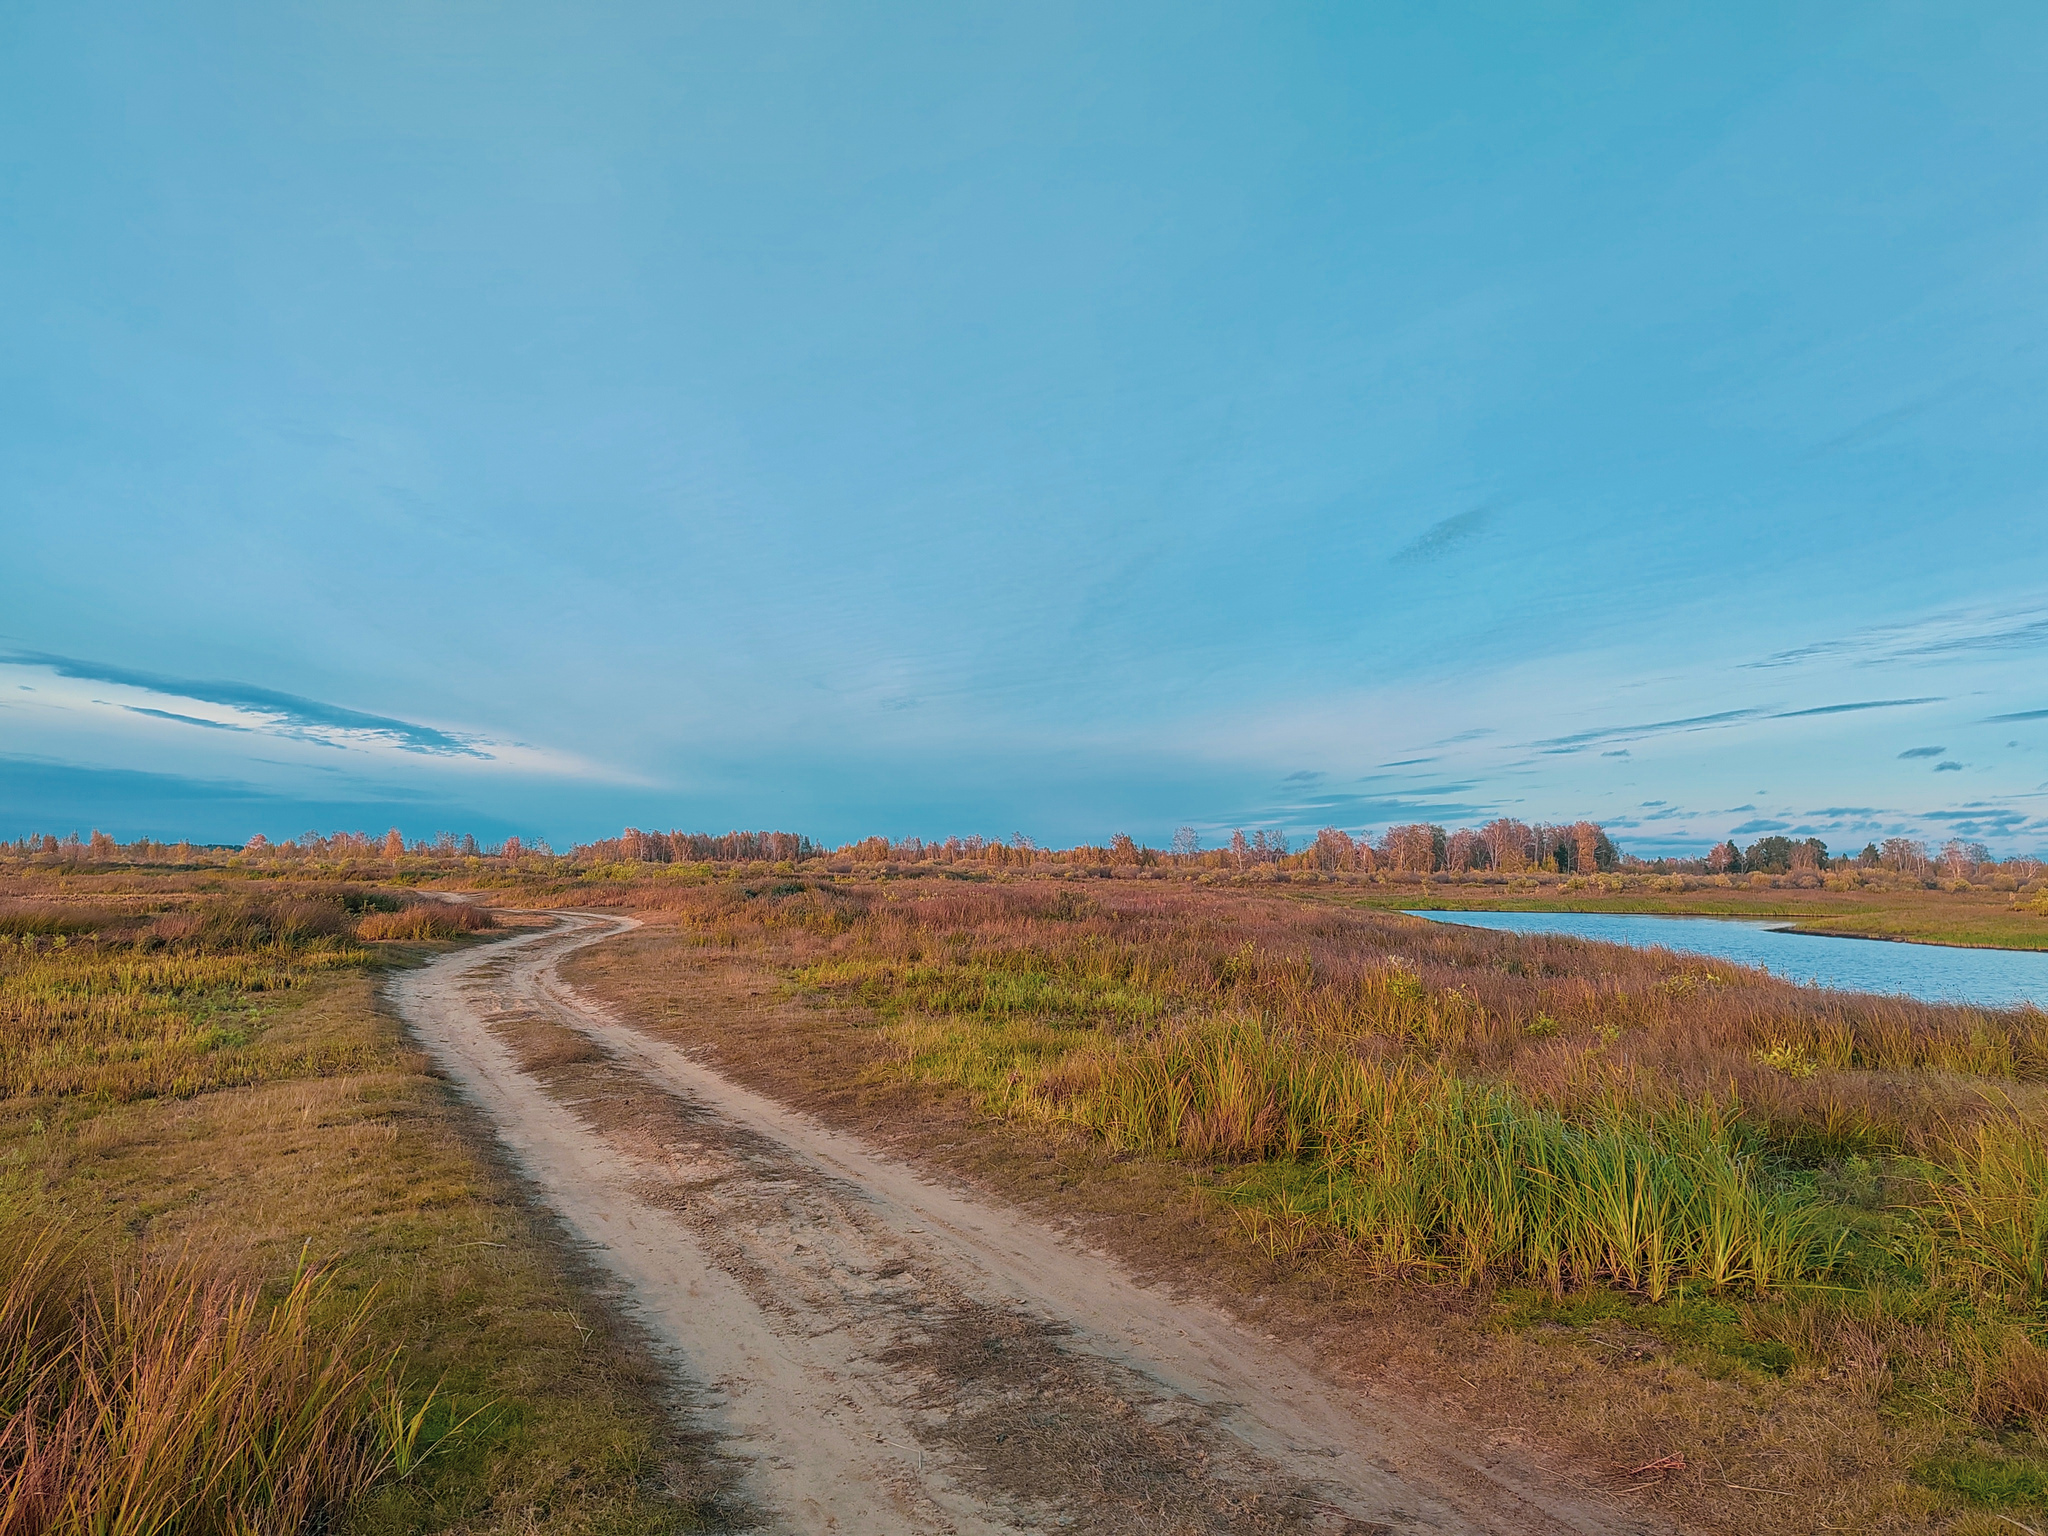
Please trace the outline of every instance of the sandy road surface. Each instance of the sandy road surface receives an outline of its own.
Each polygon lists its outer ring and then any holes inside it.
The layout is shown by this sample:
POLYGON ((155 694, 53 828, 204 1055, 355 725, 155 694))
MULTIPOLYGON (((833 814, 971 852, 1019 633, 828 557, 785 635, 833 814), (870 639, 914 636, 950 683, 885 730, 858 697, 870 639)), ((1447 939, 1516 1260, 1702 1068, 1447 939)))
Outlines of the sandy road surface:
POLYGON ((743 1492, 764 1529, 804 1533, 1001 1532, 1600 1532, 1650 1529, 1606 1500, 1512 1463, 1460 1454, 1430 1430, 1326 1377, 1274 1340, 1212 1308, 1136 1284, 1115 1265, 1019 1215, 934 1182, 859 1142, 723 1078, 675 1047, 615 1019, 568 988, 554 969, 568 951, 621 932, 631 921, 570 915, 551 928, 450 954, 394 982, 394 999, 421 1043, 486 1114, 540 1193, 625 1286, 636 1314, 669 1354, 681 1399, 736 1463, 743 1492), (536 1029, 576 1042, 586 1064, 565 1079, 520 1050, 536 1029))

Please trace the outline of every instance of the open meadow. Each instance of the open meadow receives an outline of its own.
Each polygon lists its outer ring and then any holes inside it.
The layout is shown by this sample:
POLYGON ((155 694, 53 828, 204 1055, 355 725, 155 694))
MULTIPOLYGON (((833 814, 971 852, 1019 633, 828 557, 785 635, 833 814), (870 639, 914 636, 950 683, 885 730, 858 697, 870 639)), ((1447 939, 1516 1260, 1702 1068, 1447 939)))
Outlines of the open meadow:
MULTIPOLYGON (((1690 891, 1254 876, 1085 863, 1009 870, 826 857, 725 863, 541 857, 364 859, 264 852, 15 864, 0 872, 0 1146, 8 1258, 4 1532, 271 1529, 640 1531, 743 1528, 744 1493, 672 1404, 646 1344, 379 998, 384 977, 564 909, 632 914, 642 925, 566 960, 563 979, 649 1039, 683 1046, 728 1078, 1070 1233, 1151 1283, 1216 1302, 1377 1401, 1408 1405, 1443 1434, 1673 1528, 1726 1531, 2039 1529, 2048 1512, 2048 1015, 1815 992, 1714 960, 1432 925, 1388 908, 1478 898, 1809 913, 1951 933, 2034 921, 2035 893, 1707 884, 1690 891)), ((522 1015, 520 1059, 577 1105, 644 1095, 603 1052, 522 1015)))

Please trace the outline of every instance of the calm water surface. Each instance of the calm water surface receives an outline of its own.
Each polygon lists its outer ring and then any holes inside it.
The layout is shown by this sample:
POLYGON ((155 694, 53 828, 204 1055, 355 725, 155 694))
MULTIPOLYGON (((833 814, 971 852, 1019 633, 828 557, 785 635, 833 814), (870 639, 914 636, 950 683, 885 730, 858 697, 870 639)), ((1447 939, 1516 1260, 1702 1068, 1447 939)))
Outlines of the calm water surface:
POLYGON ((1640 947, 1661 946, 1765 968, 1791 981, 1863 992, 1906 995, 1928 1002, 1958 1002, 1986 1006, 2013 1006, 2027 1002, 2048 1005, 2048 952, 2013 951, 1815 936, 1782 931, 1768 922, 1636 914, 1414 911, 1408 914, 1436 921, 1525 934, 1553 934, 1640 947))

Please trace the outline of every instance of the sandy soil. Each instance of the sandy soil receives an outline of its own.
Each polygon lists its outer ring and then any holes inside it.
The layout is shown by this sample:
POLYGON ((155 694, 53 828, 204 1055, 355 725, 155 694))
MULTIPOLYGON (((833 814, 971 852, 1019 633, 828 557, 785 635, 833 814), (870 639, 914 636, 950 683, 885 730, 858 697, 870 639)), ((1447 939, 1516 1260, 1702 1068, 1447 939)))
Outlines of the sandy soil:
POLYGON ((570 951, 620 933, 632 920, 565 915, 552 927, 450 954, 394 982, 393 998, 421 1043, 492 1121, 537 1190, 620 1281, 674 1374, 679 1406, 732 1457, 759 1528, 802 1533, 999 1532, 1610 1532, 1661 1529, 1532 1467, 1460 1450, 1443 1427, 1330 1380, 1278 1341, 1206 1304, 1137 1283, 1114 1262, 965 1189, 950 1187, 716 1073, 677 1047, 627 1026, 569 988, 555 968, 570 951))

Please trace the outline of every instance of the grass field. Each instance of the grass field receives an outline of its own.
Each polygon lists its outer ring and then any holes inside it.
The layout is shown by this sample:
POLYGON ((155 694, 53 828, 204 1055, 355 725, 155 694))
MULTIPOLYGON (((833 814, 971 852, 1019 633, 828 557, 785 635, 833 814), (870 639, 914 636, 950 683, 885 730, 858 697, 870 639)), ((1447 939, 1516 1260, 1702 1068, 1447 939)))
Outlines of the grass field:
MULTIPOLYGON (((239 1384, 213 1446, 276 1442, 276 1424, 302 1424, 298 1480, 220 1475, 241 1502, 183 1511, 185 1530, 302 1523, 365 1532, 715 1529, 731 1491, 661 1412, 641 1354, 375 999, 378 978, 489 921, 417 889, 488 887, 501 905, 635 906, 667 923, 580 964, 666 1013, 698 1006, 678 980, 698 956, 724 956, 781 976, 794 1010, 747 1036, 742 1071, 779 1072, 778 1092, 856 1081, 888 1095, 891 1137, 928 1118, 930 1148, 1061 1214, 1097 1211, 1130 1262, 1267 1306, 1400 1370, 1411 1391, 1540 1424, 1534 1442, 1590 1465, 1688 1457, 1631 1494, 1710 1527, 1743 1523, 1742 1487, 1757 1485, 1842 1529, 2040 1530, 2048 1503, 2048 1016, 1815 994, 1721 963, 1421 924, 1386 907, 1489 904, 1744 914, 1978 942, 2038 935, 2032 892, 1822 886, 1300 878, 982 877, 956 870, 594 865, 530 859, 513 868, 452 861, 383 871, 238 865, 0 870, 0 1181, 13 1377, 0 1530, 89 1528, 49 1515, 51 1490, 120 1455, 73 1432, 85 1404, 157 1344, 239 1384)), ((167 1378, 135 1424, 189 1419, 167 1378)))
POLYGON ((315 886, 171 890, 109 879, 96 891, 0 900, 0 1284, 7 1428, 0 1436, 0 1531, 106 1532, 343 1529, 360 1532, 676 1531, 713 1525, 722 1490, 667 1422, 636 1340, 625 1333, 376 999, 377 977, 490 920, 380 892, 315 886))
MULTIPOLYGON (((971 1100, 992 1131, 1099 1146, 1116 1168, 1180 1167, 1198 1183, 1216 1235, 1307 1286, 1358 1299, 1361 1285, 1478 1297, 1486 1335, 1461 1368, 1506 1400, 1544 1380, 1556 1438, 1583 1446, 1625 1400, 1693 1440, 1695 1456, 1731 1457, 1762 1443, 1828 1451, 1774 1473, 1773 1492, 1849 1501, 1871 1528, 1983 1530, 2040 1525, 2048 1489, 2048 1016, 1819 994, 1716 962, 1438 926, 1360 907, 1350 892, 1217 889, 1137 881, 818 880, 773 875, 693 884, 670 875, 608 896, 664 910, 690 946, 755 955, 806 994, 866 1022, 870 1072, 971 1100), (1645 1342, 1618 1363, 1550 1381, 1542 1341, 1603 1339, 1616 1328, 1645 1342), (1662 1374, 1657 1395, 1631 1375, 1637 1355, 1662 1374)), ((640 967, 671 965, 649 939, 640 967)), ((796 1058, 812 1046, 755 1042, 796 1058)))

